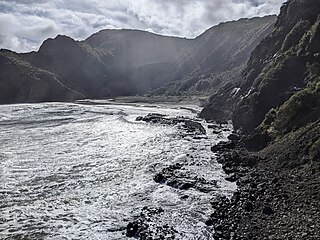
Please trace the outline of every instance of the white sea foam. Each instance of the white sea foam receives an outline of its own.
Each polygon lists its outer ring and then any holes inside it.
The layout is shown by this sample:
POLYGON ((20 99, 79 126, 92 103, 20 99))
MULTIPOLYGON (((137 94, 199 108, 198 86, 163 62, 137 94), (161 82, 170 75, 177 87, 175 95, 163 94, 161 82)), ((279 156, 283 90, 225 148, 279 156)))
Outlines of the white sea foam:
POLYGON ((225 139, 227 133, 220 136, 209 134, 207 139, 197 139, 182 137, 177 126, 168 126, 136 122, 134 118, 153 112, 175 116, 183 116, 196 117, 194 112, 180 106, 159 105, 155 107, 148 105, 95 104, 93 105, 58 103, 5 105, 0 106, 1 117, 0 124, 0 239, 19 237, 34 239, 125 239, 123 227, 138 214, 143 206, 160 206, 165 210, 161 221, 173 226, 187 239, 207 239, 210 235, 210 230, 204 223, 210 208, 210 199, 216 195, 229 195, 235 186, 225 181, 225 176, 210 151, 210 146, 221 139, 225 139), (153 177, 157 171, 170 164, 182 161, 187 158, 187 154, 192 154, 197 164, 187 166, 188 170, 208 180, 218 180, 218 187, 214 193, 202 193, 192 188, 184 191, 155 183, 153 177), (182 195, 189 195, 188 199, 181 199, 182 195))

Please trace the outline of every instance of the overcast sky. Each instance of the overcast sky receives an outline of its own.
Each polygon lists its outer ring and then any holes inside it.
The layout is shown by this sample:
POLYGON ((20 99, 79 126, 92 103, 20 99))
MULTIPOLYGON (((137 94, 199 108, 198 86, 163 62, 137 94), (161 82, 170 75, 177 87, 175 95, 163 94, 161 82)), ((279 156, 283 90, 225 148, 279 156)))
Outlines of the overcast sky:
POLYGON ((5 48, 20 52, 24 52, 33 50, 37 50, 42 42, 49 37, 54 37, 58 34, 62 34, 70 36, 76 39, 84 39, 101 29, 114 28, 140 29, 162 34, 192 38, 198 35, 210 27, 224 21, 233 20, 245 17, 262 16, 272 14, 278 14, 280 7, 284 0, 0 0, 0 48, 5 48))

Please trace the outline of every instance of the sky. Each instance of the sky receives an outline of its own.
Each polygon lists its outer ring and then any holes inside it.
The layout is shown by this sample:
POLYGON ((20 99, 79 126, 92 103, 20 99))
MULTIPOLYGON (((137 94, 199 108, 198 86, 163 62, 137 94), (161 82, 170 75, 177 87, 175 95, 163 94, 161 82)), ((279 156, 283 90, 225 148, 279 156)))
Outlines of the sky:
POLYGON ((284 0, 0 0, 0 48, 4 48, 19 52, 37 51, 44 40, 48 38, 53 38, 59 34, 68 35, 77 40, 81 40, 85 39, 94 33, 102 29, 140 29, 164 35, 192 38, 197 36, 207 29, 221 22, 247 17, 261 16, 273 14, 278 14, 281 6, 284 0))

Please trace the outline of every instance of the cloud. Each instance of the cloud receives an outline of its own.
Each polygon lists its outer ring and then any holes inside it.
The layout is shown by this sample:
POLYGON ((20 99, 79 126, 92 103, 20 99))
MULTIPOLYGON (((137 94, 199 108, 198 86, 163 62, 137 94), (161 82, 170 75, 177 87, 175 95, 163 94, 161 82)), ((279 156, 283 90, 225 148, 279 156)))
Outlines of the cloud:
POLYGON ((195 37, 210 27, 224 21, 233 20, 245 17, 261 16, 278 13, 283 0, 186 0, 109 0, 107 1, 99 0, 3 0, 0 3, 0 48, 5 48, 20 52, 24 52, 38 49, 41 43, 46 39, 50 37, 54 37, 58 34, 64 34, 72 37, 76 39, 84 39, 96 32, 102 29, 111 28, 125 28, 146 30, 160 34, 178 36, 191 38, 195 37))

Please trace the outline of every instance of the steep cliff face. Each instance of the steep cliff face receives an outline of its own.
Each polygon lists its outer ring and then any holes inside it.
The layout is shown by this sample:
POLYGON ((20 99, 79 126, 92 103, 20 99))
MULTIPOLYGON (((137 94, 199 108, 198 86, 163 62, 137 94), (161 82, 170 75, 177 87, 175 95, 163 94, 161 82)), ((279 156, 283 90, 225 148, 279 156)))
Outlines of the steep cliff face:
MULTIPOLYGON (((238 83, 221 88, 219 92, 211 97, 210 101, 200 115, 205 118, 219 120, 223 118, 224 120, 232 118, 236 129, 242 129, 245 133, 249 133, 259 126, 266 117, 266 114, 272 109, 276 109, 280 107, 294 95, 304 90, 307 85, 309 89, 314 86, 311 82, 317 81, 319 74, 317 70, 319 67, 319 51, 320 45, 319 32, 319 24, 320 2, 316 0, 291 0, 283 4, 273 32, 261 41, 253 51, 243 74, 243 80, 238 83)), ((268 118, 266 122, 270 122, 272 111, 267 117, 268 118)), ((301 95, 306 95, 301 92, 301 95)))
POLYGON ((320 144, 320 0, 290 0, 283 5, 274 31, 259 44, 252 54, 244 73, 243 82, 236 85, 229 85, 211 98, 209 104, 202 112, 202 116, 216 120, 232 117, 235 128, 243 132, 241 139, 227 144, 223 147, 216 145, 212 150, 222 150, 220 158, 224 169, 235 176, 239 174, 237 183, 240 189, 227 204, 223 201, 219 213, 212 219, 219 238, 230 239, 230 229, 229 224, 234 231, 233 236, 237 239, 309 239, 318 239, 320 235, 319 228, 314 228, 319 219, 320 144), (244 162, 252 159, 257 160, 246 175, 242 178, 244 162), (220 234, 224 228, 226 233, 220 234), (247 155, 243 159, 242 154, 247 155), (312 228, 308 223, 312 223, 312 228))
POLYGON ((252 51, 264 37, 271 33, 273 29, 276 20, 276 16, 269 16, 261 18, 243 19, 222 23, 207 30, 188 45, 179 53, 175 62, 170 77, 170 83, 158 91, 163 92, 169 95, 185 94, 206 93, 214 92, 228 82, 238 82, 241 78, 241 73, 250 56, 252 51))
POLYGON ((18 55, 10 51, 0 50, 0 64, 1 68, 0 75, 0 87, 1 91, 0 98, 0 103, 36 102, 51 101, 69 101, 75 99, 80 99, 84 97, 81 94, 69 88, 61 82, 56 75, 48 71, 34 67, 29 63, 20 58, 18 55))
MULTIPOLYGON (((310 82, 316 82, 319 76, 316 70, 319 68, 320 56, 320 24, 320 2, 317 0, 291 0, 283 5, 274 30, 271 34, 262 41, 253 52, 247 66, 244 76, 244 82, 238 91, 234 107, 233 122, 236 129, 240 128, 245 132, 249 132, 260 125, 265 118, 267 113, 273 108, 279 108, 295 94, 302 95, 305 87, 312 88, 317 88, 310 82)), ((291 105, 293 103, 286 103, 291 105)))

